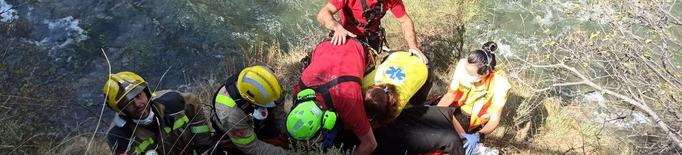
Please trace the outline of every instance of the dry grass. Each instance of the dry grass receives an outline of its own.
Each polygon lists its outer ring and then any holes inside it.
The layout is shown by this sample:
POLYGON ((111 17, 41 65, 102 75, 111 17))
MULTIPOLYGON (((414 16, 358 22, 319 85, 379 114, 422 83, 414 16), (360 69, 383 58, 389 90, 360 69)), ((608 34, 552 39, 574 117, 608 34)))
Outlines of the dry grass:
MULTIPOLYGON (((75 136, 68 139, 62 141, 62 142, 48 150, 42 151, 43 153, 48 154, 71 155, 74 154, 86 154, 86 149, 90 141, 91 134, 85 134, 83 135, 75 136)), ((92 142, 91 149, 87 150, 88 154, 94 154, 99 155, 108 154, 112 154, 106 141, 104 136, 97 136, 92 142)))
MULTIPOLYGON (((618 136, 623 134, 603 129, 601 125, 587 122, 594 107, 578 106, 551 95, 535 93, 512 80, 513 89, 505 108, 504 118, 500 127, 486 140, 487 146, 495 147, 507 154, 636 154, 630 142, 618 136)), ((470 43, 466 43, 467 38, 476 36, 467 36, 467 29, 478 14, 482 13, 480 0, 451 1, 445 0, 419 0, 405 2, 409 13, 414 20, 422 49, 436 66, 437 81, 431 91, 432 95, 442 94, 447 87, 456 61, 470 47, 479 47, 470 43)), ((259 41, 242 48, 243 63, 240 63, 240 57, 226 57, 225 62, 237 62, 232 64, 226 63, 223 74, 210 75, 209 80, 193 81, 195 88, 190 91, 198 95, 202 103, 209 103, 215 91, 229 75, 235 74, 241 66, 264 65, 273 69, 279 77, 289 96, 292 89, 298 80, 302 66, 297 62, 307 54, 317 37, 305 38, 307 45, 302 45, 283 50, 277 41, 259 41)), ((9 152, 16 148, 20 148, 16 154, 46 153, 51 154, 82 154, 88 141, 87 135, 72 136, 63 140, 49 139, 53 142, 41 143, 20 143, 31 139, 30 133, 22 131, 23 123, 1 119, 0 128, 5 133, 17 133, 15 134, 4 134, 0 141, 0 152, 9 152), (22 144, 29 147, 17 147, 22 144), (28 148, 35 151, 23 151, 28 148)), ((407 48, 398 24, 389 14, 384 22, 392 48, 407 48)), ((103 136, 96 136, 91 154, 107 154, 109 150, 103 136)), ((506 71, 509 61, 502 61, 499 68, 506 71)), ((318 154, 317 151, 306 152, 299 149, 297 154, 318 154)), ((528 82, 534 80, 535 76, 526 76, 528 82)), ((4 108, 7 104, 0 104, 0 112, 4 108)), ((290 109, 290 103, 282 109, 290 109)), ((342 154, 337 151, 331 151, 335 154, 342 154)))

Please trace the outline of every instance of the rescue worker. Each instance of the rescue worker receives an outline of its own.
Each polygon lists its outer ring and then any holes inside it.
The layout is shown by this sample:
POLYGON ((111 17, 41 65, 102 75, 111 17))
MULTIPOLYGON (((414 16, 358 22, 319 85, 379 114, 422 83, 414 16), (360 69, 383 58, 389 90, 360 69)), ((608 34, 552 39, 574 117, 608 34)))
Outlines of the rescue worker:
POLYGON ((223 149, 228 154, 265 154, 272 155, 287 154, 287 151, 282 148, 287 146, 287 138, 285 132, 281 129, 284 115, 279 116, 272 115, 275 108, 281 108, 280 104, 283 94, 283 89, 272 70, 264 66, 252 66, 241 70, 239 74, 231 76, 224 85, 219 88, 214 96, 214 101, 213 105, 215 112, 212 121, 217 132, 216 139, 220 139, 223 149))
MULTIPOLYGON (((352 154, 369 154, 376 148, 376 142, 369 121, 365 112, 361 82, 364 73, 367 67, 366 62, 368 58, 361 43, 355 39, 351 39, 345 44, 339 46, 333 45, 330 40, 324 41, 317 45, 311 54, 310 62, 306 68, 302 72, 299 84, 294 89, 294 95, 304 91, 306 92, 313 91, 313 102, 304 102, 300 98, 295 99, 295 104, 291 111, 287 117, 287 131, 294 139, 304 141, 309 140, 313 140, 313 134, 321 132, 320 126, 312 126, 309 122, 313 123, 322 120, 320 110, 331 111, 335 114, 333 118, 339 118, 330 126, 325 126, 329 132, 325 131, 319 135, 324 135, 323 147, 328 148, 333 144, 337 144, 337 133, 342 133, 357 140, 357 147, 352 154), (315 118, 309 117, 307 113, 314 113, 315 118)), ((353 147, 355 144, 344 143, 344 146, 353 147)))
POLYGON ((404 51, 391 51, 389 55, 375 69, 365 76, 362 82, 365 93, 365 107, 370 118, 373 118, 372 124, 375 127, 387 124, 393 119, 397 117, 404 108, 409 107, 407 103, 412 103, 418 105, 422 105, 426 100, 432 84, 431 79, 432 74, 425 63, 421 61, 419 57, 411 53, 404 51))
POLYGON ((326 28, 332 31, 331 40, 332 44, 337 45, 345 44, 349 37, 356 38, 362 42, 368 44, 370 49, 379 52, 386 42, 385 33, 384 29, 381 25, 381 20, 387 11, 390 10, 400 24, 403 32, 404 37, 407 42, 409 49, 408 51, 418 55, 425 63, 429 61, 418 48, 413 22, 405 10, 402 0, 330 0, 322 7, 317 16, 317 21, 326 28), (341 10, 340 23, 335 20, 333 15, 341 10))
POLYGON ((205 153, 213 143, 210 139, 210 127, 208 119, 201 109, 198 99, 193 94, 170 91, 163 91, 152 93, 149 88, 147 82, 140 76, 132 72, 125 71, 114 74, 110 74, 104 86, 103 91, 107 105, 116 115, 113 120, 113 125, 107 133, 108 144, 112 149, 115 154, 190 154, 205 153))
POLYGON ((467 154, 476 154, 485 148, 478 143, 484 136, 491 133, 498 127, 501 117, 503 108, 507 100, 508 93, 511 86, 503 71, 495 69, 496 65, 495 55, 494 51, 498 48, 495 42, 488 42, 483 45, 482 50, 476 50, 469 54, 467 58, 459 60, 450 86, 447 92, 438 103, 438 106, 454 106, 458 109, 455 113, 456 119, 455 120, 457 132, 466 139, 465 146, 467 154))

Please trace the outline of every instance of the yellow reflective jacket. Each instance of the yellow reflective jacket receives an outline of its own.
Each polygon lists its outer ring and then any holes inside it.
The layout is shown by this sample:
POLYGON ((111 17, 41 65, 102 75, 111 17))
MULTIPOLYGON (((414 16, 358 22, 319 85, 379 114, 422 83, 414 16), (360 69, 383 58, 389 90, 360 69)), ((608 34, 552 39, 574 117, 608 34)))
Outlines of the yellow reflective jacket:
POLYGON ((366 75, 362 82, 363 90, 367 90, 376 84, 381 84, 388 83, 396 86, 399 96, 399 101, 398 114, 400 113, 410 99, 426 82, 428 73, 427 65, 417 56, 413 55, 408 52, 400 51, 392 53, 373 71, 366 75))
POLYGON ((472 128, 486 123, 490 120, 491 115, 502 110, 508 97, 508 92, 511 87, 506 75, 503 71, 494 71, 487 77, 481 80, 481 84, 475 85, 460 82, 460 79, 468 74, 465 69, 464 66, 466 59, 462 59, 458 62, 449 90, 455 93, 455 100, 451 105, 457 106, 465 113, 471 115, 469 127, 472 128))

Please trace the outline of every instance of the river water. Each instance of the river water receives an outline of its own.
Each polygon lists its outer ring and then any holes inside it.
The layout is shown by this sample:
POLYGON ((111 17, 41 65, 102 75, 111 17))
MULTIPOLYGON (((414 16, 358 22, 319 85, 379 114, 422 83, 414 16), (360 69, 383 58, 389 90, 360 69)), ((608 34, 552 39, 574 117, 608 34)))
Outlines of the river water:
MULTIPOLYGON (((158 89, 176 89, 185 90, 194 87, 193 82, 207 79, 209 75, 233 73, 229 69, 242 67, 241 51, 259 42, 271 43, 276 41, 285 50, 291 47, 310 44, 299 39, 303 37, 324 37, 323 29, 319 29, 313 17, 324 1, 268 0, 167 0, 0 0, 0 27, 4 31, 1 36, 3 53, 0 57, 0 78, 7 89, 0 90, 0 95, 48 100, 65 103, 64 109, 52 111, 57 113, 45 114, 29 118, 21 118, 19 122, 30 122, 39 126, 59 126, 55 129, 48 129, 49 132, 68 133, 93 129, 96 117, 102 104, 102 82, 106 79, 108 64, 101 50, 106 51, 113 72, 128 70, 137 72, 158 89), (42 87, 34 84, 41 83, 42 87)), ((106 111, 104 118, 109 120, 111 112, 106 111)))
MULTIPOLYGON (((322 38, 326 33, 313 19, 324 0, 36 0, 0 0, 0 27, 4 31, 1 36, 4 52, 0 57, 0 80, 6 89, 0 90, 1 95, 12 95, 53 100, 67 103, 67 107, 60 111, 69 115, 57 117, 45 117, 45 125, 63 126, 62 132, 68 133, 92 129, 93 119, 101 107, 103 95, 101 95, 102 83, 106 78, 108 65, 100 49, 105 51, 111 63, 112 71, 130 70, 139 73, 152 84, 158 84, 159 89, 167 88, 184 90, 194 87, 193 80, 207 80, 206 76, 229 72, 230 66, 241 67, 241 50, 259 41, 271 42, 278 41, 283 49, 299 46, 311 46, 303 38, 322 38), (51 92, 62 92, 53 94, 25 96, 24 92, 41 88, 51 92), (82 124, 72 127, 70 120, 82 120, 82 124), (48 88, 35 85, 30 81, 40 81, 48 88), (37 52, 29 52, 25 49, 33 49, 37 52), (27 46, 24 48, 13 48, 16 46, 27 46), (165 79, 159 81, 165 72, 165 79), (23 75, 31 75, 29 80, 23 75)), ((583 9, 574 16, 563 16, 562 11, 588 5, 590 1, 582 0, 541 1, 533 0, 487 0, 481 13, 467 33, 469 43, 482 43, 493 37, 501 43, 500 54, 506 56, 539 50, 539 40, 544 33, 561 34, 579 27, 587 31, 599 28, 600 21, 598 17, 600 10, 583 9)), ((673 14, 680 18, 682 11, 674 8, 673 14)), ((672 31, 678 37, 682 35, 678 28, 672 31)), ((106 111, 105 120, 112 116, 110 112, 106 111)))

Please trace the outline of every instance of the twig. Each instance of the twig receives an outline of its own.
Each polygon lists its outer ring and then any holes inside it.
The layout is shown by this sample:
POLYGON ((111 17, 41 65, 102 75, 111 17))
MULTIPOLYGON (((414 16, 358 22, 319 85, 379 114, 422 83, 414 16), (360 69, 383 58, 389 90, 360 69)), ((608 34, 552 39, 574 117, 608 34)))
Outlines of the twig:
POLYGON ((7 99, 3 102, 2 106, 7 105, 7 104, 10 100, 12 97, 7 97, 7 99))
POLYGON ((53 151, 59 147, 67 142, 71 141, 76 138, 89 134, 94 134, 92 135, 101 134, 105 135, 108 133, 100 132, 95 132, 93 133, 84 133, 77 135, 75 135, 69 138, 68 139, 61 142, 57 145, 53 147, 49 150, 48 151, 48 152, 52 152, 53 151))
MULTIPOLYGON (((102 118, 106 104, 106 99, 104 99, 99 116, 96 127, 94 131, 95 132, 97 132, 101 123, 102 118)), ((108 68, 108 72, 107 76, 109 80, 111 73, 111 65, 108 57, 106 54, 106 53, 102 47, 101 49, 102 53, 107 63, 108 68)), ((96 134, 93 134, 87 145, 86 150, 84 154, 88 154, 90 148, 93 141, 94 141, 95 135, 96 134)), ((108 97, 109 93, 108 95, 109 90, 105 91, 105 98, 108 97)), ((108 86, 107 89, 109 88, 108 86)))
MULTIPOLYGON (((647 105, 643 102, 636 100, 632 98, 602 87, 591 81, 583 74, 576 69, 572 67, 566 65, 562 63, 557 64, 549 65, 540 65, 530 64, 537 68, 562 68, 569 71, 573 75, 583 80, 584 84, 610 95, 614 96, 634 106, 648 114, 653 120, 663 131, 667 133, 670 139, 672 139, 679 148, 682 148, 682 140, 680 140, 680 136, 676 135, 671 129, 668 124, 661 120, 657 113, 654 111, 647 105)), ((523 60, 523 61, 527 63, 527 61, 523 60)))
POLYGON ((548 90, 552 88, 553 87, 557 87, 568 86, 581 85, 586 83, 583 81, 577 81, 579 82, 575 82, 561 83, 553 84, 550 86, 540 89, 530 88, 535 90, 532 91, 539 92, 540 92, 548 90))
POLYGON ((30 97, 25 96, 9 95, 0 94, 0 96, 11 97, 20 98, 30 100, 36 101, 47 102, 57 102, 57 100, 41 99, 30 97))
POLYGON ((19 145, 12 150, 9 154, 13 154, 15 151, 21 147, 26 143, 32 139, 39 136, 41 136, 44 134, 37 134, 35 135, 34 135, 29 138, 25 140, 19 145))
POLYGON ((2 105, 23 105, 40 106, 44 107, 61 108, 69 108, 68 106, 64 105, 54 105, 37 103, 6 103, 2 105))

